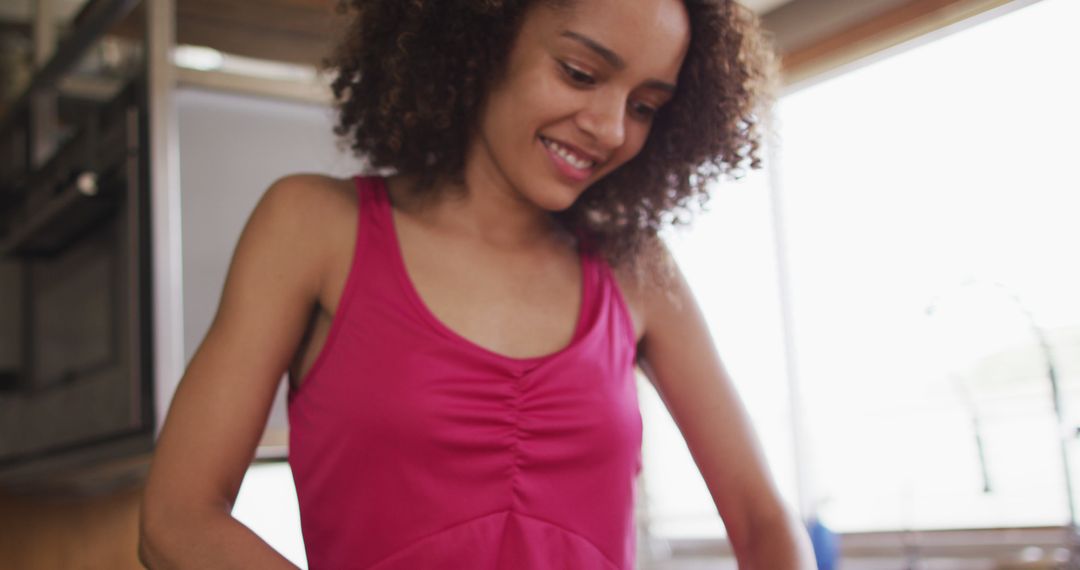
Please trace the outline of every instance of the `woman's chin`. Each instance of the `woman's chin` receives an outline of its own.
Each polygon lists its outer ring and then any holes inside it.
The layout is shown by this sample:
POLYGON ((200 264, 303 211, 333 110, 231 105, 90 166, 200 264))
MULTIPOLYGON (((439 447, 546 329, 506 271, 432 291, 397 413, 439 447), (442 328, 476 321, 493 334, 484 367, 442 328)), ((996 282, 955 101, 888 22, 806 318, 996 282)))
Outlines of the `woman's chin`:
POLYGON ((544 193, 540 199, 534 201, 539 207, 550 212, 562 211, 570 208, 577 199, 581 192, 562 185, 556 185, 556 187, 549 191, 544 193))

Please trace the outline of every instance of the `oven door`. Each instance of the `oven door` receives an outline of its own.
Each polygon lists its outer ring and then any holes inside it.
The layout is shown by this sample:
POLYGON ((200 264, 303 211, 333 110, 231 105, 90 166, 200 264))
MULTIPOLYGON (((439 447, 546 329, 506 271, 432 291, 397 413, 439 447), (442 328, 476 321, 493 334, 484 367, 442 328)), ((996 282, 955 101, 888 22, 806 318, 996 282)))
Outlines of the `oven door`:
POLYGON ((0 244, 0 485, 15 489, 45 485, 95 485, 94 468, 114 470, 116 458, 131 459, 150 452, 153 441, 153 411, 151 406, 150 315, 146 152, 145 81, 137 76, 110 100, 97 103, 62 101, 59 108, 77 117, 51 157, 42 166, 5 180, 5 205, 0 244))

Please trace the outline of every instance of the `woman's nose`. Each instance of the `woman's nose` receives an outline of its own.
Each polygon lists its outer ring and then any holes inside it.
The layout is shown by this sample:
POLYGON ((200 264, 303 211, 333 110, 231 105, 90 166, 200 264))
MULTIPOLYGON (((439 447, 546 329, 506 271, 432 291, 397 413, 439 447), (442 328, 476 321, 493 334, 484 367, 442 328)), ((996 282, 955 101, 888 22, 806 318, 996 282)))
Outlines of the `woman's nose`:
POLYGON ((615 149, 622 145, 625 140, 626 101, 623 97, 612 94, 606 94, 596 93, 589 106, 581 111, 577 116, 578 127, 593 137, 597 144, 607 150, 615 149))

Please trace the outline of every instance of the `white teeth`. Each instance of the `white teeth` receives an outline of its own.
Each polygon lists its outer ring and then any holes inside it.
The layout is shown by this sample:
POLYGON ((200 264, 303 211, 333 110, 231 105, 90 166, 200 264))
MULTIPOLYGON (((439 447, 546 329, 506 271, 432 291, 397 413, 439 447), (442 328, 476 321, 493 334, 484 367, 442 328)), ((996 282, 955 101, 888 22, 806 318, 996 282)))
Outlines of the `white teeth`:
POLYGON ((568 163, 577 168, 583 170, 592 167, 595 163, 594 161, 582 159, 573 154, 564 147, 555 142, 545 138, 541 140, 559 156, 568 163))

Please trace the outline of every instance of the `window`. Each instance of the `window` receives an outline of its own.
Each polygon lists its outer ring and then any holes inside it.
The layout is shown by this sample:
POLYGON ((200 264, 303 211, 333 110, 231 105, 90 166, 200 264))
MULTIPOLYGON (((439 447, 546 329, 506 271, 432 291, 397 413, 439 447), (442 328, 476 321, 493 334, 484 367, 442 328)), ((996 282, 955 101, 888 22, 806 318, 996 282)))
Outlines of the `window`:
POLYGON ((1045 334, 1074 426, 1080 410, 1080 266, 1076 263, 1080 234, 1080 178, 1075 167, 1080 129, 1080 42, 1073 28, 1080 19, 1080 3, 1069 0, 1045 0, 936 39, 783 97, 780 107, 782 158, 778 164, 798 381, 807 419, 805 441, 812 461, 805 466, 826 523, 838 530, 969 528, 1065 524, 1068 514, 1062 460, 1045 359, 1036 337, 1045 334))
MULTIPOLYGON (((1044 334, 1062 390, 1070 430, 1080 419, 1080 284, 1080 175, 1074 167, 1080 130, 1080 39, 1072 29, 1080 19, 1080 2, 1045 0, 1020 8, 1010 6, 887 53, 871 62, 782 96, 778 110, 779 147, 771 176, 757 172, 742 182, 720 186, 711 212, 700 217, 692 229, 668 240, 699 299, 725 361, 751 415, 785 499, 805 505, 838 531, 1006 527, 1065 524, 1068 517, 1063 464, 1046 365, 1037 337, 1044 334), (791 338, 792 379, 798 387, 799 410, 790 408, 784 365, 784 326, 791 338), (780 239, 773 240, 769 184, 774 185, 780 239), (790 319, 781 319, 781 291, 790 309, 790 319), (804 462, 795 472, 796 449, 804 462)), ((651 534, 661 538, 722 537, 722 526, 704 484, 661 402, 643 380, 647 512, 651 534)))
MULTIPOLYGON (((750 415, 768 461, 785 499, 794 506, 797 500, 790 404, 785 359, 769 180, 766 172, 755 171, 738 182, 721 183, 715 187, 707 210, 698 214, 691 228, 669 231, 665 240, 691 286, 705 316, 725 366, 731 376, 750 415)), ((651 385, 643 378, 638 384, 644 424, 643 472, 648 533, 659 539, 713 538, 724 536, 723 526, 708 490, 667 410, 651 385)))

